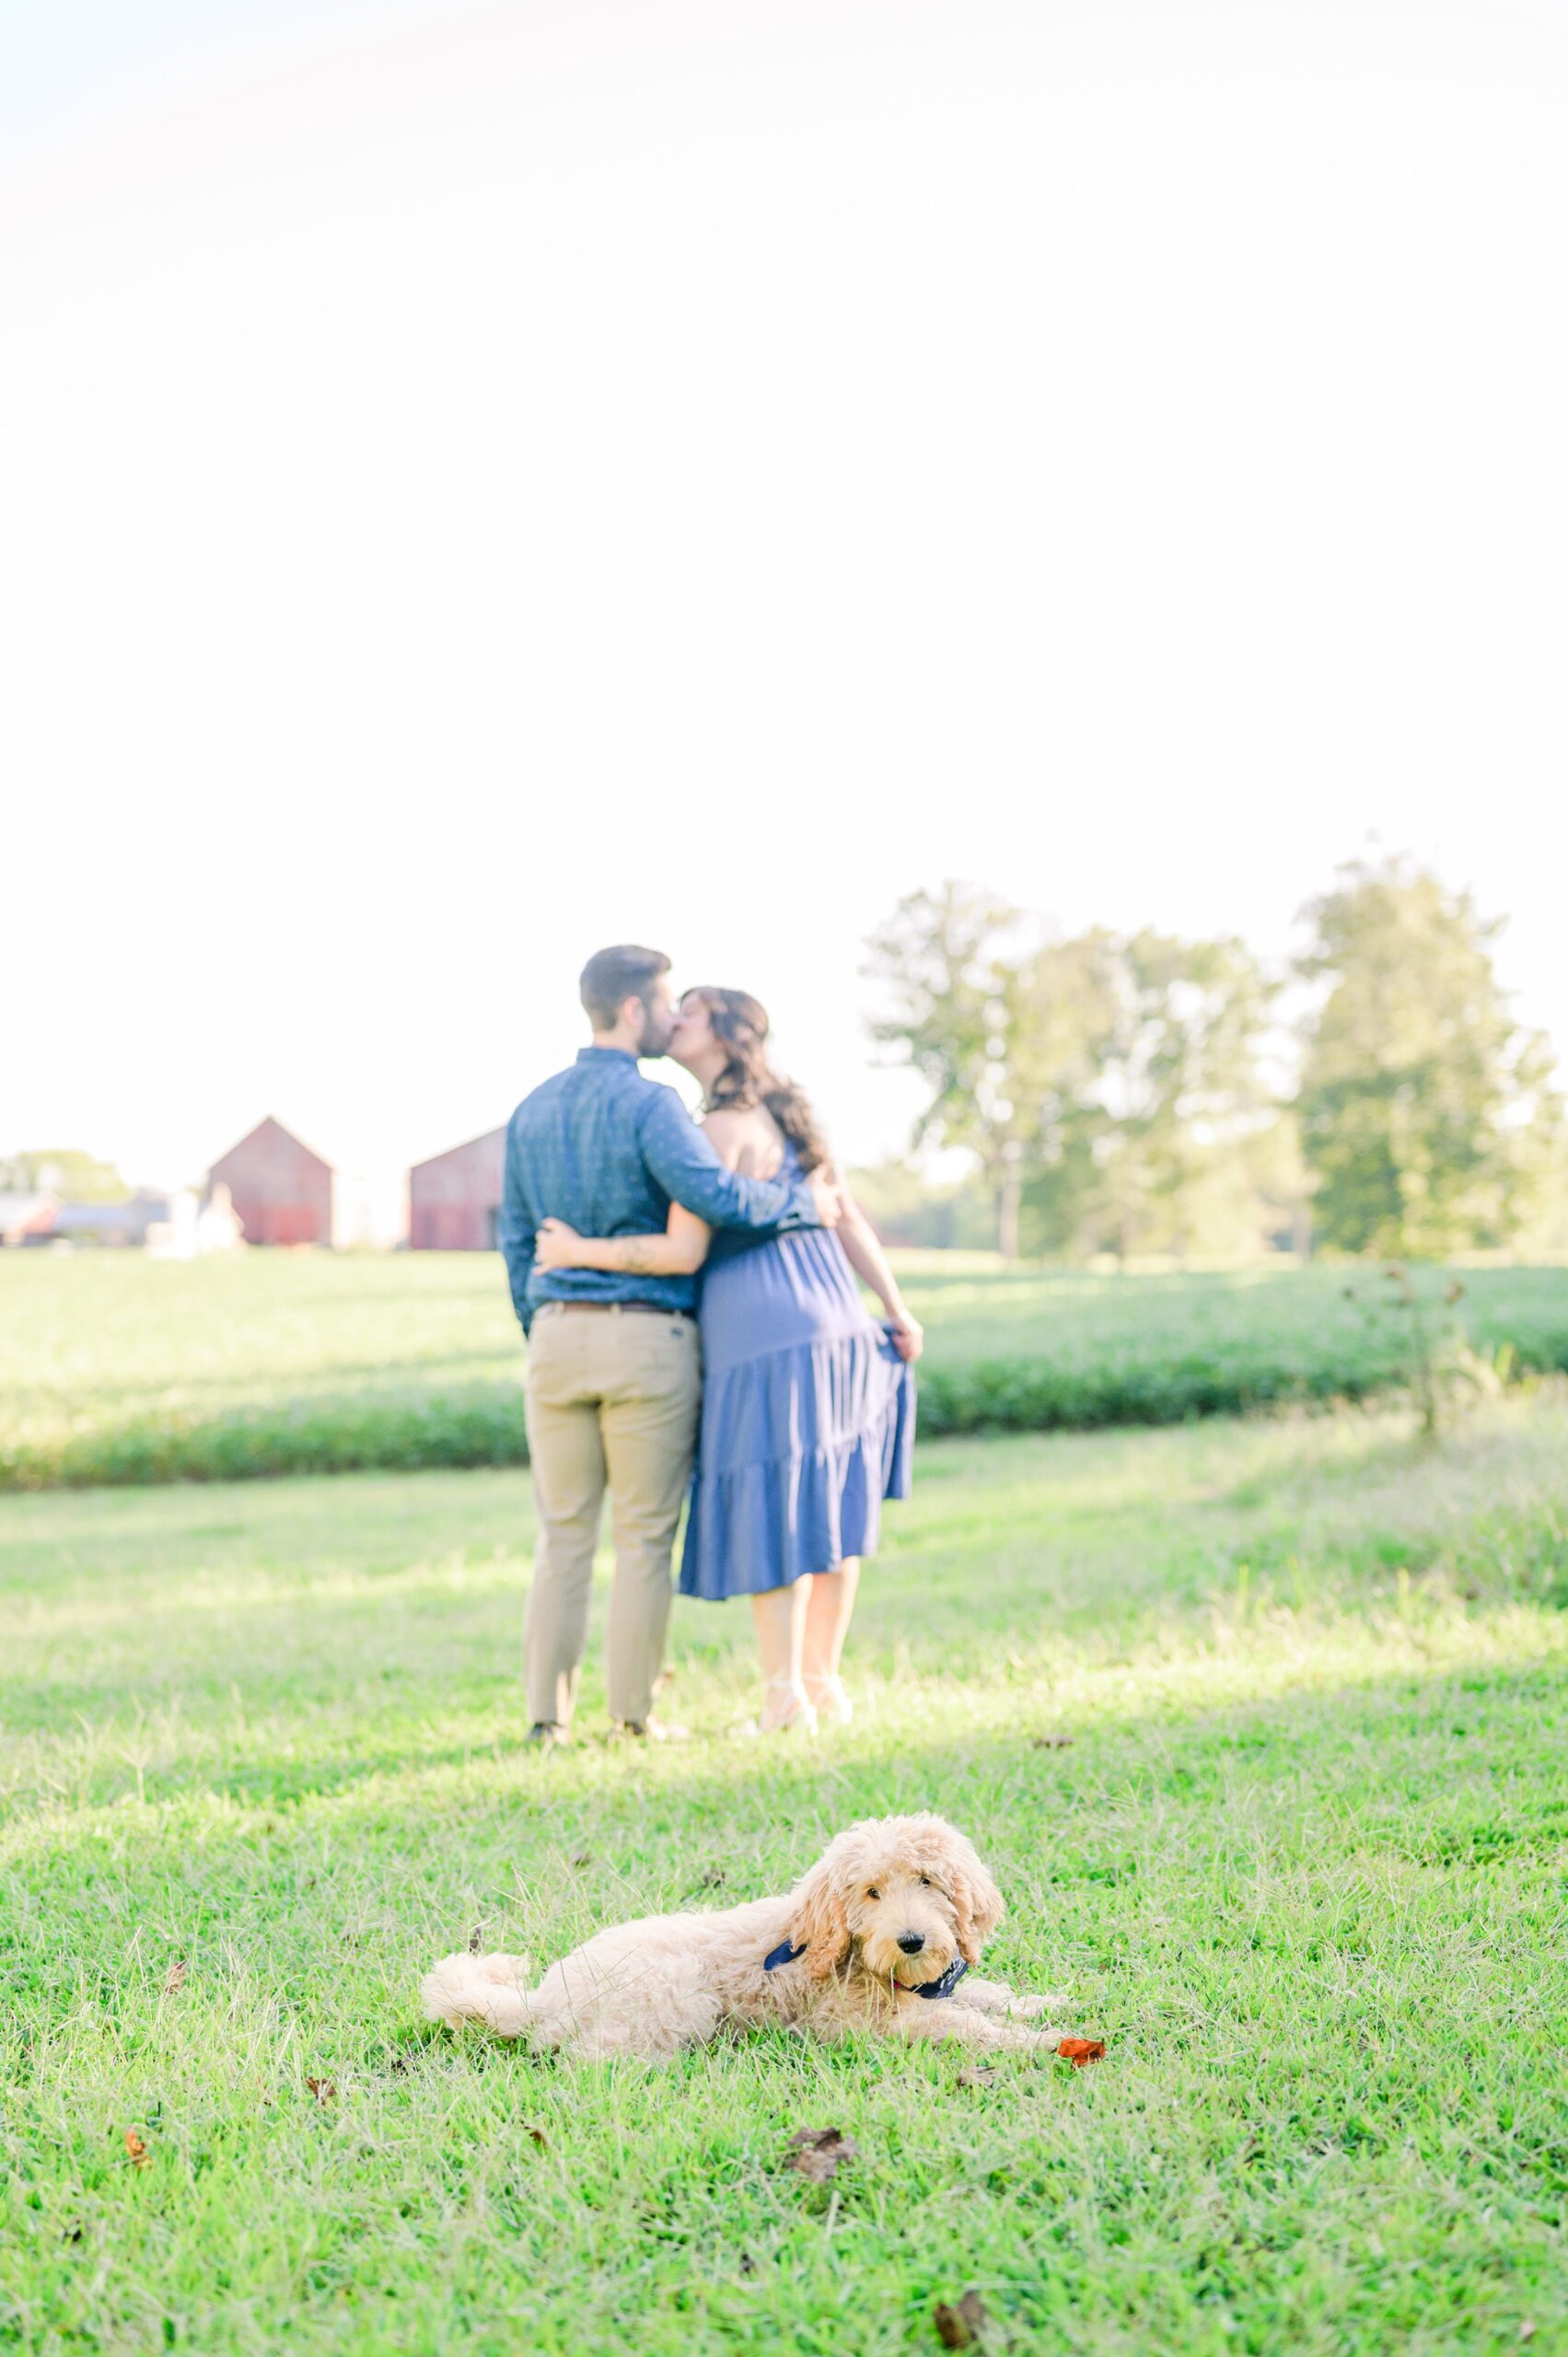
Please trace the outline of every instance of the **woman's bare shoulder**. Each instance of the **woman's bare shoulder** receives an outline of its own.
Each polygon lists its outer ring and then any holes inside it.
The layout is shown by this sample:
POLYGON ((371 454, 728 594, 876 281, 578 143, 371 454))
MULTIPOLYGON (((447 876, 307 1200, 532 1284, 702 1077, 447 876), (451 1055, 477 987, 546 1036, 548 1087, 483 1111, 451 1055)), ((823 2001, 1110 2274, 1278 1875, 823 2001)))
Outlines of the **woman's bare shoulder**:
POLYGON ((755 1108, 727 1105, 708 1109, 702 1116, 702 1127, 711 1138, 745 1134, 762 1118, 755 1108))
POLYGON ((727 1166, 749 1176, 772 1177, 783 1157, 783 1138, 770 1116, 760 1108, 718 1107, 704 1115, 703 1125, 705 1135, 727 1166))

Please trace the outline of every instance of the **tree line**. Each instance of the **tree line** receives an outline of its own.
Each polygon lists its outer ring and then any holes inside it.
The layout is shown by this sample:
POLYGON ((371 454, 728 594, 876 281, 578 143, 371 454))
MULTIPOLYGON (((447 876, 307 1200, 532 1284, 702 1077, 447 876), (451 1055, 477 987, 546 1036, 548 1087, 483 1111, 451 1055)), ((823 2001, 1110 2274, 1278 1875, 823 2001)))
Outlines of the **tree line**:
POLYGON ((1006 1257, 1214 1253, 1269 1245, 1423 1259, 1568 1239, 1568 1175, 1563 1106, 1546 1038, 1516 1023, 1494 971, 1491 946, 1501 926, 1426 869, 1399 857, 1347 865, 1302 912, 1306 947, 1283 970, 1269 971, 1241 938, 1187 939, 1151 929, 1057 935, 997 893, 953 881, 907 897, 871 938, 869 972, 881 987, 874 1034, 920 1074, 928 1097, 912 1144, 966 1150, 987 1194, 995 1243, 1006 1257))

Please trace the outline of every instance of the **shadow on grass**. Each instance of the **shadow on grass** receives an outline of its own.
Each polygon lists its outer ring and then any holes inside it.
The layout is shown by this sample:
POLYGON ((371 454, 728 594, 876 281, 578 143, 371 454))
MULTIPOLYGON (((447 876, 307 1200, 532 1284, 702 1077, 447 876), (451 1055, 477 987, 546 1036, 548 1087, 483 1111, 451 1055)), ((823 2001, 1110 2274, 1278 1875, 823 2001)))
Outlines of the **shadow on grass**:
MULTIPOLYGON (((29 1829, 15 1821, 11 1851, 40 1849, 107 1809, 136 1811, 117 1822, 157 1836, 159 1820, 208 1802, 344 1830, 439 1820, 448 1852, 455 1817, 470 1805, 476 1818, 539 1837, 552 1852, 622 1812, 640 1832, 688 1823, 711 1829, 721 1850, 778 1823, 821 1840, 853 1817, 927 1809, 991 1824, 1010 1791, 1045 1793, 1062 1811, 1104 1813, 1167 1801, 1186 1806, 1219 1800, 1251 1774, 1265 1799, 1335 1789, 1348 1779, 1370 1780, 1374 1815, 1408 1807, 1412 1796, 1394 1772, 1401 1741, 1439 1739, 1431 1775, 1434 1797, 1468 1775, 1488 1776, 1502 1753, 1558 1795, 1537 1808, 1529 1839, 1510 1837, 1500 1849, 1568 1842, 1568 1797, 1551 1779, 1552 1744, 1568 1734, 1568 1654, 1390 1670, 1216 1704, 1165 1693, 1155 1706, 1112 1696, 1074 1719, 1030 1696, 1007 1734, 982 1721, 972 1732, 896 1720, 891 1713, 834 1742, 771 1747, 719 1736, 665 1749, 603 1736, 543 1755, 525 1744, 519 1709, 512 1734, 474 1726, 471 1736, 421 1746, 408 1729, 382 1742, 355 1740, 352 1755, 324 1747, 212 1772, 194 1760, 187 1773, 146 1768, 140 1782, 122 1763, 77 1807, 52 1804, 29 1829)), ((1426 1836, 1418 1823, 1409 1838, 1419 1852, 1426 1836)))

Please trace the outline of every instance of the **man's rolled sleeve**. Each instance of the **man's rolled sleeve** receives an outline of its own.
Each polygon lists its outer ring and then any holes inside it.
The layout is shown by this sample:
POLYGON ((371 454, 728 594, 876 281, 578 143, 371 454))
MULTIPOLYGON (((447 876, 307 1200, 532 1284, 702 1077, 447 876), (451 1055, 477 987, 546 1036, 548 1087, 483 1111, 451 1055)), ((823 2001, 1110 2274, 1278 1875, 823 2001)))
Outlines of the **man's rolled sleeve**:
POLYGON ((505 1153, 503 1199, 497 1221, 497 1238, 506 1267, 513 1305, 526 1336, 528 1331, 531 1315, 528 1301, 528 1286, 535 1261, 535 1222, 523 1190, 518 1160, 512 1137, 509 1133, 505 1153))
POLYGON ((727 1170, 703 1132, 691 1122, 675 1092, 661 1087, 650 1103, 642 1125, 641 1144, 645 1163, 668 1196, 713 1226, 783 1232, 821 1225, 808 1182, 750 1178, 727 1170))

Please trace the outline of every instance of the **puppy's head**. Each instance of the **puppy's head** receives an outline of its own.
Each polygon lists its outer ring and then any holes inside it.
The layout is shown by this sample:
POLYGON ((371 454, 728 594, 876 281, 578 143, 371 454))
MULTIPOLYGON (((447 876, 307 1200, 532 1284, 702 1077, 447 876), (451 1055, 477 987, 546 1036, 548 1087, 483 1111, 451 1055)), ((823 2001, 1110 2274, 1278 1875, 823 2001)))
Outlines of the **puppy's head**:
POLYGON ((925 1815, 859 1822, 838 1836, 796 1888, 789 1938, 806 1950, 807 1969, 823 1979, 854 1960, 878 1979, 914 1988, 938 1978, 960 1957, 970 1966, 977 1963, 983 1942, 1003 1917, 1003 1900, 969 1841, 942 1819, 925 1815))

